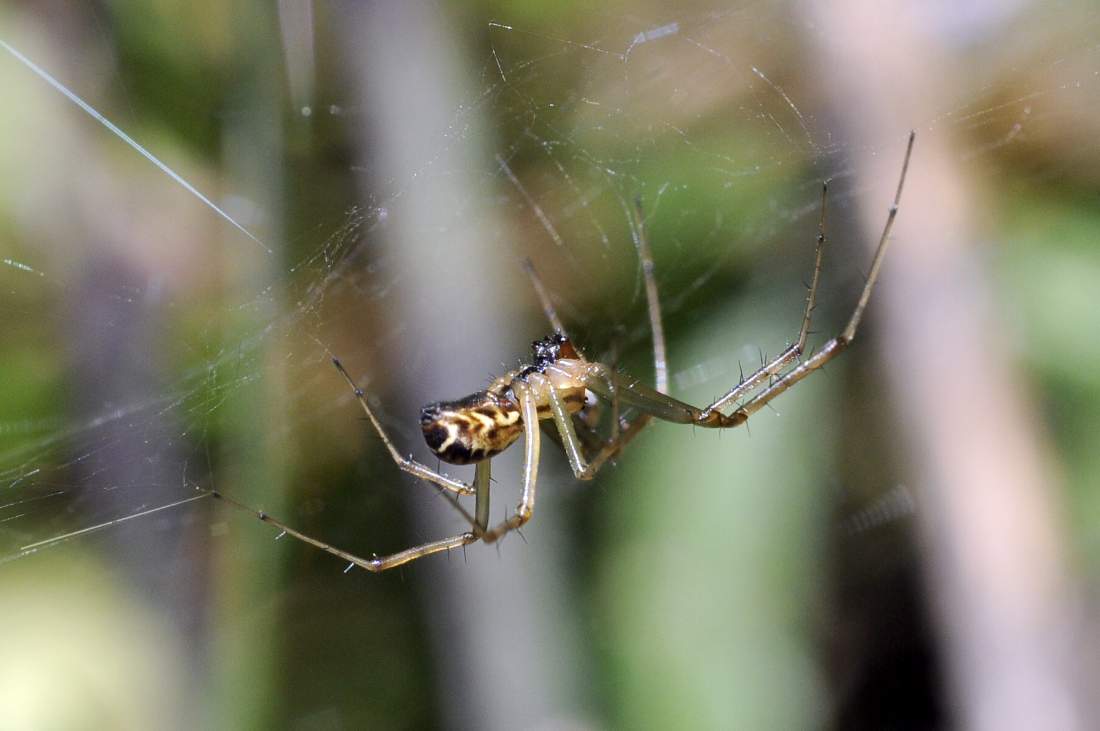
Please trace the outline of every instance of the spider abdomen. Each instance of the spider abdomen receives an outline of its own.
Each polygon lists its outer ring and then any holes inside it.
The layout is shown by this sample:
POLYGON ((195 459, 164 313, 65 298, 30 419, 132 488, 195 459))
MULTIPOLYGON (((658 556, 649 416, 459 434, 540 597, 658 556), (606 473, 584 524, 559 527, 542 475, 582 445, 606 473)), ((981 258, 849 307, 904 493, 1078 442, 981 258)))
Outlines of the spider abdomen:
POLYGON ((457 401, 432 403, 421 410, 421 427, 428 446, 441 460, 453 464, 472 464, 495 456, 511 445, 524 431, 519 407, 507 399, 484 390, 457 401))

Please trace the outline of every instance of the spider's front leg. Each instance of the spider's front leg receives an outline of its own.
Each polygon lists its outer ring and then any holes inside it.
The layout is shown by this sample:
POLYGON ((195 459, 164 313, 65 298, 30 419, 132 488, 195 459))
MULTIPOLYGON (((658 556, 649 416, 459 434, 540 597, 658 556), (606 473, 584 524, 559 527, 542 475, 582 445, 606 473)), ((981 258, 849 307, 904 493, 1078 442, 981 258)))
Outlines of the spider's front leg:
POLYGON ((743 377, 741 381, 724 395, 703 410, 706 414, 722 411, 727 406, 755 390, 769 380, 779 375, 783 370, 801 357, 805 348, 813 313, 816 306, 816 297, 821 273, 824 250, 827 241, 825 228, 828 185, 827 180, 822 186, 820 217, 816 242, 812 278, 808 290, 802 321, 797 339, 770 362, 766 363, 747 377, 743 377))
MULTIPOLYGON (((896 191, 875 251, 870 270, 858 301, 843 332, 826 342, 818 352, 781 376, 752 398, 741 405, 730 415, 741 424, 772 400, 823 366, 846 349, 854 339, 873 290, 878 279, 881 267, 889 245, 893 228, 898 211, 915 139, 915 132, 910 132, 896 191)), ((713 404, 708 410, 715 409, 713 404)))

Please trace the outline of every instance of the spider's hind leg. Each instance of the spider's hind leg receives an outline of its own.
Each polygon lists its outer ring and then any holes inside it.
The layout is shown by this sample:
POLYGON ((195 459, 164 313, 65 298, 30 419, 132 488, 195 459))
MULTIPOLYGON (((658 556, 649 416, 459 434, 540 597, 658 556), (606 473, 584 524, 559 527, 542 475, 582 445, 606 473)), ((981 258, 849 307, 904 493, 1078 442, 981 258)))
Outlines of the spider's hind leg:
POLYGON ((443 474, 409 457, 402 457, 368 404, 363 390, 359 388, 338 359, 333 357, 331 361, 354 392, 355 396, 375 430, 379 435, 398 468, 405 472, 435 485, 457 495, 473 495, 476 489, 472 486, 443 474))
POLYGON ((272 517, 265 512, 256 510, 216 491, 211 493, 214 497, 252 514, 260 520, 278 529, 284 534, 347 561, 353 565, 376 573, 400 566, 417 559, 437 553, 465 546, 482 539, 486 532, 489 516, 490 461, 486 460, 477 464, 474 483, 477 499, 474 517, 470 515, 459 503, 457 498, 436 484, 441 495, 450 502, 471 526, 471 530, 446 538, 421 544, 383 557, 363 558, 303 533, 272 517))
POLYGON ((272 517, 265 512, 255 510, 217 491, 212 491, 212 496, 225 502, 236 508, 252 514, 261 521, 273 526, 284 534, 371 572, 381 572, 404 564, 421 557, 464 546, 479 540, 479 535, 469 531, 447 538, 411 548, 383 557, 363 558, 305 534, 272 517))

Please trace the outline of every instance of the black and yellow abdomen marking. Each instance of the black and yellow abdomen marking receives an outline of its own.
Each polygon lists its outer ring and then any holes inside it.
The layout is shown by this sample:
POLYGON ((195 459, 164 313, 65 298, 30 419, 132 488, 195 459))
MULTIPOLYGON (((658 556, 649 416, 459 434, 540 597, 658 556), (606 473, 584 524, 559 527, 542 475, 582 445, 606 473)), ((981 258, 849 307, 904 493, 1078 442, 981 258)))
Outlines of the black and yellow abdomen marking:
POLYGON ((512 444, 524 431, 519 407, 505 398, 485 390, 455 402, 438 402, 424 407, 421 412, 421 427, 428 446, 442 460, 452 464, 471 464, 496 456, 512 444))

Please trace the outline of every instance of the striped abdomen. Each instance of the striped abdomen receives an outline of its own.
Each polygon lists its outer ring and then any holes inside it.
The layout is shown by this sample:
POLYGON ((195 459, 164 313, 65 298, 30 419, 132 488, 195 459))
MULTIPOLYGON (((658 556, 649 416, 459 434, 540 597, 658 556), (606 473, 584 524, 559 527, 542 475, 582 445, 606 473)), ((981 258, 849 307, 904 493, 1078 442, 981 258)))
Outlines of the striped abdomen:
POLYGON ((454 464, 471 464, 496 456, 517 440, 524 430, 520 408, 510 397, 513 378, 522 378, 534 397, 539 420, 551 418, 550 389, 563 401, 568 413, 577 413, 585 406, 585 388, 572 372, 557 366, 565 361, 546 365, 546 372, 512 372, 496 380, 489 388, 456 401, 438 402, 425 406, 421 412, 421 426, 427 444, 441 460, 454 464))
POLYGON ((519 407, 505 398, 481 391, 458 401, 432 403, 421 410, 421 427, 428 446, 441 460, 454 464, 470 464, 490 458, 505 450, 523 433, 523 425, 519 407))

